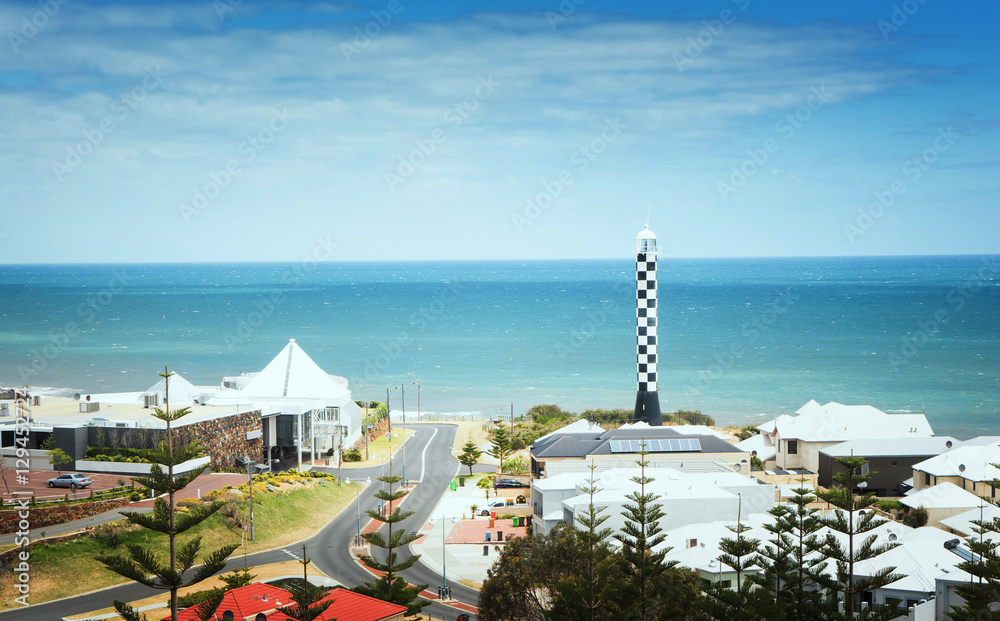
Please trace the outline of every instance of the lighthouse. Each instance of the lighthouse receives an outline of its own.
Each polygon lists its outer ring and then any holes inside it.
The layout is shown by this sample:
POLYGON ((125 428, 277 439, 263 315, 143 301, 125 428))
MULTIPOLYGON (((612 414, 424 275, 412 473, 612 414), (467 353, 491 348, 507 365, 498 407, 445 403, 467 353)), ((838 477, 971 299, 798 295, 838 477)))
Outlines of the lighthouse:
POLYGON ((641 232, 637 235, 634 252, 636 256, 636 298, 637 392, 634 416, 635 421, 644 421, 653 426, 663 426, 657 390, 657 292, 656 279, 657 256, 659 252, 655 235, 648 228, 648 223, 641 232))

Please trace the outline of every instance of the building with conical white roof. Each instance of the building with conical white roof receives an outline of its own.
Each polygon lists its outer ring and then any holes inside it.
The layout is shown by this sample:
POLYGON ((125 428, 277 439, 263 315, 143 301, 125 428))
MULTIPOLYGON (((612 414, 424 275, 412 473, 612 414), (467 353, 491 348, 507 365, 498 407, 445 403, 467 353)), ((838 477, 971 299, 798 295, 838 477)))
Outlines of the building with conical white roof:
POLYGON ((279 452, 298 451, 300 468, 302 449, 309 450, 315 456, 333 449, 335 458, 339 460, 341 452, 361 438, 362 428, 362 410, 352 399, 347 379, 326 373, 294 340, 290 339, 287 345, 258 373, 224 378, 222 389, 209 401, 209 405, 223 405, 248 404, 261 411, 264 446, 279 452))

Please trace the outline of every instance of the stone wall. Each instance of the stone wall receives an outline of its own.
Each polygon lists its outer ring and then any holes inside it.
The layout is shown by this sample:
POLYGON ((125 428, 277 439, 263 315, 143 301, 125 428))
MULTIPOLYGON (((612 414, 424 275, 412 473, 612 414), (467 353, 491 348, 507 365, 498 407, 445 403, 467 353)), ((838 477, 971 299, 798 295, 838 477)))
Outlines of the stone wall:
MULTIPOLYGON (((389 421, 387 417, 374 424, 369 436, 369 441, 373 441, 388 432, 389 428, 389 421)), ((364 449, 366 443, 365 436, 363 436, 350 448, 359 450, 364 449)))
MULTIPOLYGON (((79 519, 96 515, 127 505, 130 501, 128 497, 123 498, 46 507, 37 506, 28 508, 30 529, 34 531, 50 526, 61 524, 79 519)), ((10 534, 18 531, 18 524, 21 519, 18 514, 21 509, 5 510, 0 511, 0 534, 10 534)))
POLYGON ((200 441, 205 452, 211 459, 211 468, 216 471, 243 467, 242 458, 247 455, 256 460, 265 459, 262 439, 246 440, 247 432, 262 430, 261 412, 257 410, 186 425, 182 427, 192 440, 200 441))

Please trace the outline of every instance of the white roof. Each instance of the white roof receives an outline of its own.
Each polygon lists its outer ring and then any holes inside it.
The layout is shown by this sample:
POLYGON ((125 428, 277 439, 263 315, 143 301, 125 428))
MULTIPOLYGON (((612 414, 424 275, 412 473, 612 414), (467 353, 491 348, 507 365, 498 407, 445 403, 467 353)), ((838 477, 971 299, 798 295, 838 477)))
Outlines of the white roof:
POLYGON ((688 435, 705 435, 714 436, 720 439, 728 442, 732 436, 725 433, 704 425, 670 425, 665 427, 676 431, 681 434, 688 435))
MULTIPOLYGON (((942 525, 966 536, 973 535, 975 526, 972 522, 982 520, 988 522, 1000 518, 1000 508, 984 500, 981 506, 977 506, 962 513, 940 520, 942 525)), ((987 539, 997 539, 990 531, 983 535, 987 539)))
POLYGON ((945 576, 952 580, 967 581, 970 577, 955 566, 963 559, 944 547, 941 541, 895 541, 902 544, 874 558, 856 563, 854 569, 856 575, 869 576, 888 567, 895 567, 894 573, 903 574, 903 578, 891 583, 883 588, 918 593, 933 593, 936 588, 936 579, 945 576))
POLYGON ((587 419, 581 419, 569 424, 539 438, 539 440, 559 435, 577 434, 586 435, 600 435, 604 430, 596 423, 591 424, 587 419))
POLYGON ((944 482, 937 485, 923 489, 911 495, 902 498, 900 502, 905 505, 912 508, 939 509, 951 509, 979 507, 984 501, 980 497, 961 488, 949 482, 944 482))
POLYGON ((750 453, 756 451, 758 457, 762 462, 770 460, 775 458, 776 454, 775 448, 771 442, 770 437, 766 434, 757 434, 747 439, 737 443, 735 446, 740 449, 750 453))
POLYGON ((857 439, 882 438, 933 437, 933 431, 923 414, 888 414, 870 405, 847 405, 831 402, 821 406, 811 401, 796 412, 795 416, 783 415, 756 428, 765 433, 775 432, 783 439, 797 439, 808 442, 840 442, 857 439))
POLYGON ((346 386, 346 380, 327 374, 299 347, 293 338, 261 372, 254 377, 240 390, 225 390, 218 393, 217 397, 212 403, 251 402, 292 400, 304 403, 310 400, 321 400, 327 405, 341 405, 350 400, 350 393, 346 386))
POLYGON ((855 455, 862 456, 912 456, 935 455, 940 454, 948 449, 947 443, 958 444, 958 440, 949 436, 939 437, 914 437, 849 440, 820 450, 820 453, 833 457, 839 457, 855 455))
POLYGON ((992 437, 978 438, 958 444, 948 451, 914 465, 914 469, 936 476, 960 476, 973 481, 985 481, 1000 478, 1000 470, 991 465, 1000 462, 1000 438, 993 436, 992 437))
MULTIPOLYGON (((169 396, 172 403, 191 403, 196 398, 203 394, 206 391, 195 386, 177 373, 173 373, 169 379, 169 396)), ((158 382, 145 391, 143 394, 149 394, 158 393, 162 396, 165 395, 166 387, 166 378, 161 378, 158 382)))

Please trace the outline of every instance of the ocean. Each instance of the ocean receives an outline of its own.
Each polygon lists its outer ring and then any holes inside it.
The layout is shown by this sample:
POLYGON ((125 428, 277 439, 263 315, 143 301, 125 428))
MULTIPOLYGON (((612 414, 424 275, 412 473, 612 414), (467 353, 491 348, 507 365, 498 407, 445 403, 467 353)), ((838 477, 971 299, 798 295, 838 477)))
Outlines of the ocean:
MULTIPOLYGON (((536 404, 554 403, 576 412, 589 408, 632 408, 635 396, 634 263, 623 260, 464 262, 68 265, 0 265, 0 386, 30 385, 40 394, 142 390, 154 384, 164 364, 196 384, 219 385, 222 376, 261 370, 292 337, 326 371, 349 379, 355 399, 386 399, 386 387, 404 385, 407 415, 417 413, 416 377, 420 380, 420 409, 423 414, 481 416, 520 414, 536 404)), ((659 379, 662 410, 698 409, 724 424, 758 423, 797 409, 810 400, 872 405, 888 412, 925 412, 936 433, 964 438, 1000 432, 1000 263, 995 256, 928 256, 920 257, 697 259, 659 258, 659 379)), ((390 397, 394 411, 403 406, 398 389, 390 397)))

